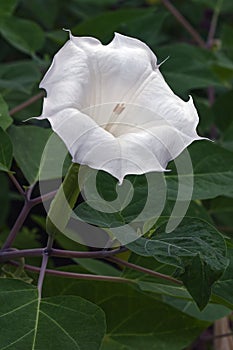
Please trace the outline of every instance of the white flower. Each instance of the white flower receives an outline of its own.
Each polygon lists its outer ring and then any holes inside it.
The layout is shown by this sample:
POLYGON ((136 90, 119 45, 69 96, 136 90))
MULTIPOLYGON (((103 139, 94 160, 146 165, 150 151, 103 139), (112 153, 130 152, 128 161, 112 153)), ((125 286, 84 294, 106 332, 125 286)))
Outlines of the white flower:
POLYGON ((191 98, 187 103, 175 95, 166 83, 159 69, 156 57, 147 45, 140 41, 117 33, 109 45, 103 45, 97 39, 90 37, 75 37, 70 34, 70 39, 55 56, 50 68, 39 86, 47 91, 47 96, 44 100, 43 111, 39 119, 47 118, 53 129, 63 140, 73 158, 73 162, 87 165, 95 169, 100 169, 110 173, 121 182, 127 174, 141 174, 156 171, 161 172, 165 170, 168 162, 176 157, 191 143, 195 140, 201 139, 196 132, 196 127, 198 123, 198 115, 191 98))

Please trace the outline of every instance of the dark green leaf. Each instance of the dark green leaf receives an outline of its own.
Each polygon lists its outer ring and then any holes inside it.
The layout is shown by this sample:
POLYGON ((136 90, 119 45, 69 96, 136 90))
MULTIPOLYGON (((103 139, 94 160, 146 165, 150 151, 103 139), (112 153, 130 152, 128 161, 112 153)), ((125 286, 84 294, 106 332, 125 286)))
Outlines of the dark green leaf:
POLYGON ((148 177, 144 175, 130 175, 126 177, 122 185, 118 187, 117 180, 108 174, 100 171, 97 176, 97 193, 91 193, 91 198, 87 198, 87 201, 79 205, 75 210, 75 212, 81 220, 102 227, 119 227, 137 220, 139 216, 143 211, 148 200, 148 191, 156 193, 156 198, 151 198, 150 206, 153 210, 151 211, 146 209, 144 217, 145 221, 154 217, 159 216, 163 208, 166 192, 166 187, 163 176, 159 173, 151 173, 148 177))
POLYGON ((0 65, 0 88, 7 91, 12 90, 20 91, 29 94, 34 86, 40 79, 41 75, 37 66, 34 62, 30 61, 16 61, 18 62, 6 63, 0 65))
MULTIPOLYGON (((213 198, 222 195, 233 197, 233 153, 211 142, 205 141, 199 141, 201 142, 196 142, 188 148, 193 164, 193 173, 194 185, 192 199, 204 199, 213 198)), ((178 180, 179 182, 177 175, 174 170, 172 172, 166 175, 166 179, 168 188, 168 197, 173 200, 177 197, 178 180)), ((180 175, 180 181, 185 184, 187 175, 180 175)), ((174 168, 171 163, 169 167, 174 168)))
POLYGON ((39 50, 43 46, 44 40, 44 34, 42 30, 39 25, 32 21, 19 18, 15 17, 6 17, 0 21, 0 32, 5 39, 15 47, 20 50, 28 54, 32 54, 39 50))
POLYGON ((0 0, 0 16, 11 15, 16 7, 18 3, 18 0, 10 0, 4 1, 6 0, 0 0))
POLYGON ((201 88, 211 86, 220 86, 221 84, 219 78, 212 70, 212 66, 215 60, 216 60, 213 54, 197 47, 185 44, 175 44, 160 48, 157 53, 161 62, 168 57, 170 58, 161 66, 161 70, 165 76, 166 80, 179 95, 183 94, 187 95, 191 89, 201 88))
POLYGON ((77 296, 55 297, 43 299, 39 301, 37 295, 37 288, 33 286, 17 280, 9 279, 1 279, 0 290, 0 303, 1 307, 0 316, 0 329, 1 327, 0 342, 2 348, 17 349, 17 350, 30 349, 59 349, 62 343, 62 349, 67 350, 95 350, 99 349, 105 330, 105 321, 103 311, 97 306, 77 296))
POLYGON ((230 261, 230 262, 225 272, 222 277, 215 285, 213 290, 213 294, 219 298, 220 298, 220 302, 224 304, 225 303, 228 307, 232 308, 233 306, 233 292, 232 294, 233 286, 233 248, 232 246, 228 248, 228 257, 230 261))
POLYGON ((122 25, 133 19, 138 19, 138 18, 148 14, 149 11, 144 9, 122 9, 111 12, 106 12, 100 15, 86 20, 78 25, 72 29, 73 34, 91 36, 97 37, 99 39, 105 42, 111 40, 114 32, 122 25))
POLYGON ((190 344, 196 337, 199 332, 206 327, 209 323, 199 321, 178 311, 162 302, 142 293, 127 285, 115 283, 96 281, 73 281, 65 279, 60 279, 50 276, 46 278, 45 289, 50 296, 58 292, 62 295, 72 294, 84 297, 100 306, 105 311, 107 323, 107 332, 102 345, 101 350, 119 349, 136 350, 140 350, 151 349, 155 350, 159 349, 179 350, 184 348, 190 344))
POLYGON ((211 303, 210 303, 206 306, 204 310, 200 311, 197 307, 195 303, 189 300, 184 300, 166 296, 166 297, 163 298, 163 301, 183 312, 197 319, 205 321, 214 322, 214 321, 223 317, 230 314, 232 310, 222 305, 211 303))
POLYGON ((7 133, 3 131, 4 130, 0 128, 0 171, 4 171, 8 172, 10 170, 12 161, 13 153, 13 149, 12 144, 10 138, 7 133))
POLYGON ((37 181, 39 174, 39 170, 41 159, 42 154, 49 137, 51 134, 51 130, 38 127, 34 126, 13 126, 9 129, 9 133, 13 144, 14 152, 14 156, 25 177, 30 184, 34 183, 37 181))
POLYGON ((185 218, 179 226, 172 233, 165 233, 165 226, 160 227, 156 235, 151 239, 141 238, 134 242, 128 245, 129 249, 143 256, 152 256, 158 261, 176 266, 179 270, 179 276, 201 310, 206 305, 209 299, 213 283, 221 277, 227 265, 228 261, 226 258, 226 249, 224 239, 214 227, 201 220, 195 219, 185 218))
POLYGON ((5 130, 12 124, 13 120, 10 116, 8 112, 8 108, 6 103, 1 95, 0 96, 0 127, 4 130, 5 130))

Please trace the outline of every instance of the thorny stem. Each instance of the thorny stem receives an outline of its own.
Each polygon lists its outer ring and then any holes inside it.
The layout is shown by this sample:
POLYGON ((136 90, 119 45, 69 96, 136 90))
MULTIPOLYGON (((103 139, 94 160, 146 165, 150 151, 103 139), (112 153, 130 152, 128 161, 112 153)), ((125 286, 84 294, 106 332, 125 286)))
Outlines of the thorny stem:
POLYGON ((183 285, 184 284, 180 281, 170 276, 163 274, 160 273, 143 267, 129 262, 115 257, 108 257, 106 259, 121 265, 123 265, 130 268, 153 276, 156 277, 167 280, 174 283, 181 285, 183 285))
POLYGON ((166 8, 170 11, 177 20, 189 33, 194 40, 200 47, 205 48, 206 48, 206 45, 204 41, 199 34, 185 18, 173 5, 169 0, 162 0, 162 2, 166 8))
MULTIPOLYGON (((62 277, 78 279, 92 280, 103 281, 117 282, 126 283, 135 283, 135 281, 121 277, 111 276, 98 275, 84 274, 75 273, 50 269, 46 269, 45 272, 47 274, 62 277)), ((24 264, 24 269, 30 271, 40 273, 40 268, 32 265, 24 264)), ((19 263, 14 261, 10 261, 10 264, 17 266, 19 265, 19 263)))

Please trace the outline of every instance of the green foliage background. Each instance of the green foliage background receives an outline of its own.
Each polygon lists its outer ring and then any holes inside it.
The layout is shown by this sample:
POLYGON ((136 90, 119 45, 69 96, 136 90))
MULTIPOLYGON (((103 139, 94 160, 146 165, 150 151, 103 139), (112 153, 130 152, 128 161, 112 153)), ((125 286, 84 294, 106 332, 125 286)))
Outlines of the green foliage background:
MULTIPOLYGON (((233 200, 233 89, 233 0, 179 0, 171 2, 179 10, 178 20, 166 5, 168 1, 152 0, 0 0, 0 243, 3 244, 23 205, 23 198, 17 191, 9 178, 9 172, 13 171, 20 184, 27 187, 37 183, 42 152, 51 132, 47 122, 24 121, 41 113, 42 96, 38 86, 54 55, 68 38, 68 33, 61 28, 70 29, 74 35, 95 36, 106 44, 112 39, 114 31, 141 39, 151 47, 161 62, 169 56, 168 60, 161 66, 161 70, 174 92, 186 100, 192 95, 200 116, 199 134, 212 139, 215 143, 205 141, 191 145, 188 150, 192 159, 194 171, 194 190, 192 200, 185 218, 173 234, 173 249, 167 254, 167 245, 171 243, 162 225, 151 237, 142 238, 128 246, 129 250, 119 256, 123 260, 177 278, 184 283, 184 287, 120 265, 115 261, 88 259, 49 259, 49 268, 68 272, 120 277, 131 280, 126 283, 72 279, 47 275, 44 283, 42 299, 38 298, 37 287, 37 274, 24 268, 25 262, 36 267, 40 267, 40 259, 36 257, 17 260, 19 267, 1 263, 0 296, 0 349, 21 350, 33 349, 130 350, 152 349, 163 350, 199 349, 199 345, 212 348, 212 342, 199 339, 192 348, 191 344, 209 327, 210 334, 214 321, 231 313, 233 306, 233 224, 232 220, 233 200), (193 27, 200 38, 196 39, 179 20, 181 13, 193 27), (20 105, 35 95, 35 102, 20 105)), ((13 245, 17 249, 41 248, 46 245, 45 212, 40 204, 30 212, 13 245)), ((110 228, 113 222, 118 223, 119 217, 102 216, 98 211, 90 211, 88 204, 84 203, 76 209, 80 217, 93 224, 110 228)), ((166 176, 168 191, 166 204, 160 224, 170 215, 176 196, 178 179, 173 164, 169 164, 172 172, 166 176)), ((55 243, 57 248, 86 251, 84 247, 62 235, 58 235, 55 243)), ((104 197, 108 197, 106 182, 111 190, 114 180, 102 177, 99 185, 104 197)), ((129 207, 127 213, 122 213, 121 218, 125 223, 134 213, 135 207, 129 207)), ((144 184, 140 183, 138 188, 143 191, 144 184)), ((33 195, 39 195, 37 185, 33 195)))

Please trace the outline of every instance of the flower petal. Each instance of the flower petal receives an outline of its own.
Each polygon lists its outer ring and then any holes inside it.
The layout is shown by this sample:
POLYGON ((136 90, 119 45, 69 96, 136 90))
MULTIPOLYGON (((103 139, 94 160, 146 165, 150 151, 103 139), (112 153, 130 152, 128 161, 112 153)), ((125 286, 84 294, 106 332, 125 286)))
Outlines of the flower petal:
POLYGON ((44 100, 43 112, 39 119, 48 118, 54 131, 63 139, 75 162, 88 165, 92 168, 106 170, 121 181, 128 174, 141 174, 153 171, 164 171, 168 162, 178 156, 192 141, 201 139, 196 132, 196 127, 198 123, 198 116, 191 97, 187 103, 175 95, 165 81, 159 70, 156 57, 147 45, 136 39, 127 37, 116 33, 111 43, 103 46, 99 40, 89 37, 75 37, 70 34, 70 39, 65 45, 55 56, 52 65, 39 86, 47 90, 47 96, 44 100))

